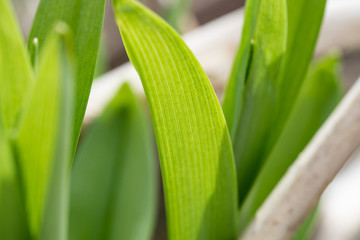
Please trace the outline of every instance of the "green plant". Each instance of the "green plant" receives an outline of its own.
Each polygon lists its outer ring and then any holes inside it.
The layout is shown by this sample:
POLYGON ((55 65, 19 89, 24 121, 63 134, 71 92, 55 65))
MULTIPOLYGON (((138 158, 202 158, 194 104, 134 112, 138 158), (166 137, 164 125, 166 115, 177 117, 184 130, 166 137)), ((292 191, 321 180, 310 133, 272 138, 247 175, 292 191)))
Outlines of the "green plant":
MULTIPOLYGON (((291 164, 335 106, 341 95, 338 56, 332 55, 320 60, 308 71, 321 22, 326 1, 300 0, 248 0, 246 7, 245 22, 242 39, 226 91, 222 108, 206 75, 194 56, 176 32, 160 18, 142 5, 132 0, 113 0, 113 8, 127 52, 142 81, 150 110, 158 149, 164 188, 169 239, 236 239, 252 219, 258 209, 291 164)), ((123 86, 114 99, 86 133, 76 155, 75 153, 95 68, 103 20, 105 1, 42 0, 37 11, 26 49, 8 1, 0 0, 0 239, 151 239, 155 219, 157 186, 151 132, 140 104, 127 85, 123 86)), ((301 239, 309 233, 312 216, 296 236, 301 239)))

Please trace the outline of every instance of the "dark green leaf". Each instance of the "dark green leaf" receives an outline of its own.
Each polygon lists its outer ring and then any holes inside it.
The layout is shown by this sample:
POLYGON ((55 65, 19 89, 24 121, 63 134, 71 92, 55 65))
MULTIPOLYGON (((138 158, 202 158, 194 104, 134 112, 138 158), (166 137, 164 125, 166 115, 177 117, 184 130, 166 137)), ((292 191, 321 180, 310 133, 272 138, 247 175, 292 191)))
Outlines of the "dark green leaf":
POLYGON ((138 101, 126 83, 120 90, 118 94, 101 116, 92 125, 79 149, 71 175, 72 183, 71 194, 70 239, 107 240, 114 239, 141 240, 151 239, 155 220, 157 201, 157 181, 154 148, 149 125, 138 101))
POLYGON ((241 226, 245 227, 253 217, 258 209, 277 184, 286 171, 310 140, 317 130, 330 114, 340 100, 342 95, 342 86, 339 71, 339 61, 337 56, 330 56, 317 62, 310 72, 302 87, 298 98, 284 131, 269 157, 266 161, 258 176, 241 209, 241 226))

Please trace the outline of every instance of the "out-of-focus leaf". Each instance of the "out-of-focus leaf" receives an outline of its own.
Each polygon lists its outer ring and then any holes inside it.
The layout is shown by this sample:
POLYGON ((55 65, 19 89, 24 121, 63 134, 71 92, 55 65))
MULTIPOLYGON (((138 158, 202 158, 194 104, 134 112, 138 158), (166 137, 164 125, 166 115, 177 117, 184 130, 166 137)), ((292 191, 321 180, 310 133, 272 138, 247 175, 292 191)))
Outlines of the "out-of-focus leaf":
POLYGON ((105 4, 106 0, 41 0, 38 8, 28 41, 28 47, 32 57, 35 53, 31 47, 34 38, 38 38, 40 51, 43 48, 45 40, 51 31, 54 24, 59 21, 63 21, 68 24, 73 32, 75 47, 74 45, 77 63, 76 70, 76 75, 75 94, 76 98, 72 148, 74 154, 80 132, 94 74, 101 35, 103 23, 105 4))
POLYGON ((232 137, 235 160, 237 165, 239 196, 240 203, 242 202, 251 186, 262 163, 264 155, 266 151, 267 137, 271 128, 270 124, 274 116, 273 111, 276 101, 278 87, 278 78, 281 68, 282 60, 285 49, 286 37, 286 0, 264 0, 259 3, 255 2, 251 2, 249 7, 250 11, 246 17, 252 19, 257 14, 256 28, 252 29, 252 23, 246 27, 244 41, 251 41, 243 44, 239 50, 249 54, 247 64, 240 60, 239 70, 235 70, 233 74, 239 74, 239 78, 232 81, 239 81, 244 76, 241 82, 235 82, 241 86, 237 86, 233 89, 242 89, 242 94, 238 92, 232 94, 224 103, 224 109, 230 109, 226 104, 230 101, 235 101, 235 105, 240 108, 241 112, 237 113, 238 109, 232 109, 236 115, 226 117, 234 120, 227 123, 233 126, 231 131, 232 137), (245 73, 239 73, 236 71, 245 71, 245 73), (255 14, 255 9, 259 10, 255 14), (252 36, 248 36, 252 31, 252 36))
POLYGON ((0 239, 29 239, 29 235, 26 218, 25 207, 21 190, 18 180, 17 172, 15 167, 11 149, 6 138, 5 133, 2 126, 2 122, 0 117, 0 239))
POLYGON ((27 92, 27 89, 31 86, 34 81, 34 77, 31 69, 30 62, 27 56, 21 33, 8 0, 0 0, 0 102, 2 111, 1 115, 4 127, 5 134, 11 128, 15 127, 17 120, 23 104, 24 98, 27 92))
POLYGON ((236 177, 230 139, 223 114, 219 103, 206 75, 196 59, 177 33, 161 19, 138 3, 130 0, 113 0, 116 18, 129 57, 139 74, 142 81, 152 116, 159 153, 164 186, 169 239, 234 239, 236 235, 236 177))
POLYGON ((342 85, 340 77, 339 64, 339 60, 338 56, 332 55, 317 62, 311 70, 303 85, 295 105, 288 122, 284 129, 284 131, 266 162, 260 172, 241 209, 241 228, 245 227, 251 220, 257 210, 274 188, 289 167, 297 157, 332 111, 340 100, 342 95, 342 85))
POLYGON ((141 240, 151 239, 156 215, 157 182, 154 147, 152 140, 149 123, 138 102, 127 84, 120 89, 117 95, 104 112, 91 127, 79 148, 71 175, 70 228, 70 240, 84 239, 93 240, 107 240, 114 239, 141 240))
POLYGON ((73 111, 72 104, 72 83, 70 66, 71 62, 69 53, 65 45, 65 40, 68 33, 67 27, 63 23, 56 26, 56 30, 49 37, 40 54, 37 79, 32 94, 29 98, 27 107, 24 111, 16 141, 16 157, 21 170, 22 185, 24 186, 27 211, 32 237, 36 239, 66 239, 67 217, 67 195, 68 183, 66 179, 71 146, 72 120, 73 111))
POLYGON ((187 18, 191 9, 191 1, 189 0, 173 0, 165 10, 165 20, 176 30, 181 33, 182 26, 185 22, 186 18, 187 18))
POLYGON ((96 64, 95 71, 94 75, 95 79, 108 71, 108 67, 109 63, 108 60, 107 45, 105 36, 103 35, 101 39, 99 50, 99 52, 96 64))
POLYGON ((301 225, 292 239, 293 240, 311 240, 314 234, 317 221, 317 216, 318 210, 317 206, 309 215, 301 225))
POLYGON ((272 139, 275 140, 280 136, 285 123, 288 119, 305 78, 313 56, 315 47, 320 29, 326 4, 326 0, 320 0, 316 1, 310 0, 287 0, 288 23, 287 34, 287 42, 285 55, 279 82, 280 90, 279 92, 278 117, 275 122, 272 139))

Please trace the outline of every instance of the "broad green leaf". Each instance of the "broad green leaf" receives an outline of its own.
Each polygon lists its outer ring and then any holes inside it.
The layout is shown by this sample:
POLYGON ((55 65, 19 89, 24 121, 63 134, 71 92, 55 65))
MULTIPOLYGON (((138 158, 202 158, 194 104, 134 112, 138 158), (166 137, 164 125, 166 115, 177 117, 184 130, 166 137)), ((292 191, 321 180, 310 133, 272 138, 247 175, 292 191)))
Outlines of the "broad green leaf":
POLYGON ((34 77, 31 69, 30 62, 26 53, 22 36, 18 24, 15 19, 15 16, 8 0, 0 0, 0 101, 2 112, 1 116, 3 120, 4 130, 6 132, 10 129, 15 127, 20 112, 23 104, 24 98, 27 92, 27 89, 31 86, 34 81, 34 77))
POLYGON ((246 23, 250 26, 245 26, 243 42, 239 50, 249 57, 239 60, 239 70, 234 70, 234 74, 237 74, 237 79, 231 81, 243 81, 241 82, 236 82, 233 90, 237 89, 243 93, 234 92, 224 104, 225 113, 229 111, 229 106, 225 105, 231 101, 233 101, 236 107, 241 109, 232 109, 236 115, 227 117, 230 121, 228 125, 233 126, 231 131, 232 137, 235 160, 237 165, 239 196, 240 204, 249 190, 266 153, 267 136, 271 127, 270 123, 274 117, 273 113, 276 103, 278 84, 278 76, 280 73, 282 61, 285 50, 287 21, 286 12, 286 4, 285 0, 265 0, 258 3, 250 1, 249 6, 250 12, 246 16, 246 23), (256 26, 252 26, 253 17, 257 14, 256 26), (245 71, 243 74, 237 71, 245 71), (248 59, 248 63, 245 64, 246 59, 248 59))
POLYGON ((236 205, 237 199, 235 170, 230 139, 222 111, 213 89, 205 73, 194 56, 176 32, 161 19, 140 4, 131 0, 125 1, 113 0, 116 19, 128 54, 131 61, 140 75, 152 116, 163 178, 169 239, 234 239, 236 235, 236 205))
POLYGON ((28 47, 32 57, 35 53, 31 47, 32 42, 34 38, 38 38, 40 51, 43 48, 45 40, 51 31, 54 24, 59 21, 63 21, 69 25, 74 35, 74 44, 76 59, 77 59, 75 92, 76 100, 74 122, 72 149, 72 154, 74 154, 82 124, 93 79, 97 58, 103 23, 105 4, 106 0, 41 0, 39 5, 31 31, 28 40, 28 47))
POLYGON ((68 184, 66 178, 71 146, 72 120, 73 111, 72 106, 72 84, 70 64, 71 64, 70 55, 65 44, 68 32, 65 24, 56 24, 56 31, 50 35, 40 54, 38 72, 36 82, 31 96, 29 97, 27 107, 24 111, 16 142, 16 157, 21 170, 22 184, 25 190, 26 207, 32 236, 37 239, 66 239, 67 215, 67 194, 68 184))
POLYGON ((101 116, 95 121, 86 134, 76 156, 71 175, 70 230, 70 240, 84 239, 93 240, 108 240, 113 239, 142 240, 151 239, 155 220, 157 191, 157 179, 155 160, 154 145, 152 141, 150 129, 141 105, 130 90, 129 86, 125 84, 101 116))
POLYGON ((297 157, 332 111, 340 100, 342 95, 342 85, 339 72, 339 57, 332 55, 317 62, 309 73, 300 91, 300 93, 290 117, 284 129, 284 131, 263 167, 259 173, 255 182, 241 209, 241 225, 243 229, 251 220, 260 206, 271 192, 289 167, 297 157))

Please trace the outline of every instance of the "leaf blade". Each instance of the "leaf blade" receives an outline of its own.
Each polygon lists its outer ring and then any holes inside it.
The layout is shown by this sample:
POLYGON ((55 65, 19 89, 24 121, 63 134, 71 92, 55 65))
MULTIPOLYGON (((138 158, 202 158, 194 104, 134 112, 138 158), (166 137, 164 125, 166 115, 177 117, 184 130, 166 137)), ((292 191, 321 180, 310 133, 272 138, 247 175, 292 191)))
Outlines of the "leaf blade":
POLYGON ((26 206, 32 238, 45 239, 66 239, 66 222, 67 208, 66 204, 67 184, 66 176, 70 153, 70 138, 72 114, 72 88, 70 68, 71 62, 71 55, 66 47, 65 40, 68 28, 63 23, 56 26, 56 30, 49 37, 40 55, 37 79, 28 102, 27 107, 24 111, 19 129, 15 139, 16 158, 20 167, 25 192, 26 206))
POLYGON ((0 0, 0 44, 1 48, 0 55, 0 101, 1 105, 4 130, 6 133, 10 129, 16 127, 16 123, 19 116, 28 87, 31 86, 34 81, 34 76, 30 66, 30 62, 27 56, 23 41, 24 41, 13 11, 8 0, 0 0))
POLYGON ((81 128, 94 75, 100 41, 102 30, 105 8, 105 0, 95 0, 91 1, 81 0, 41 0, 32 26, 28 41, 28 46, 31 56, 35 54, 32 50, 31 45, 34 38, 38 38, 40 51, 46 39, 51 31, 54 24, 59 21, 63 21, 69 25, 74 35, 74 44, 75 54, 77 62, 76 67, 76 82, 75 86, 76 92, 76 99, 73 135, 73 150, 72 154, 74 154, 78 139, 80 134, 81 128))
POLYGON ((254 216, 257 210, 275 187, 288 168, 297 157, 298 155, 305 147, 317 130, 330 114, 340 100, 342 95, 342 86, 339 68, 339 57, 336 55, 331 55, 322 59, 315 63, 308 75, 304 83, 289 119, 279 140, 263 166, 248 196, 243 205, 240 214, 243 228, 249 223, 254 216))
POLYGON ((236 237, 236 186, 234 166, 230 140, 225 121, 218 101, 206 75, 193 55, 180 38, 170 27, 152 13, 136 2, 128 1, 114 1, 114 8, 118 24, 130 59, 140 75, 148 101, 153 121, 158 147, 163 178, 167 213, 169 239, 215 239, 219 238, 230 239, 236 237))
POLYGON ((154 153, 152 140, 150 136, 150 130, 144 112, 127 84, 122 86, 117 95, 104 112, 91 127, 79 149, 72 172, 71 206, 70 225, 70 239, 116 239, 120 236, 125 239, 142 240, 151 239, 156 212, 157 185, 154 153))

